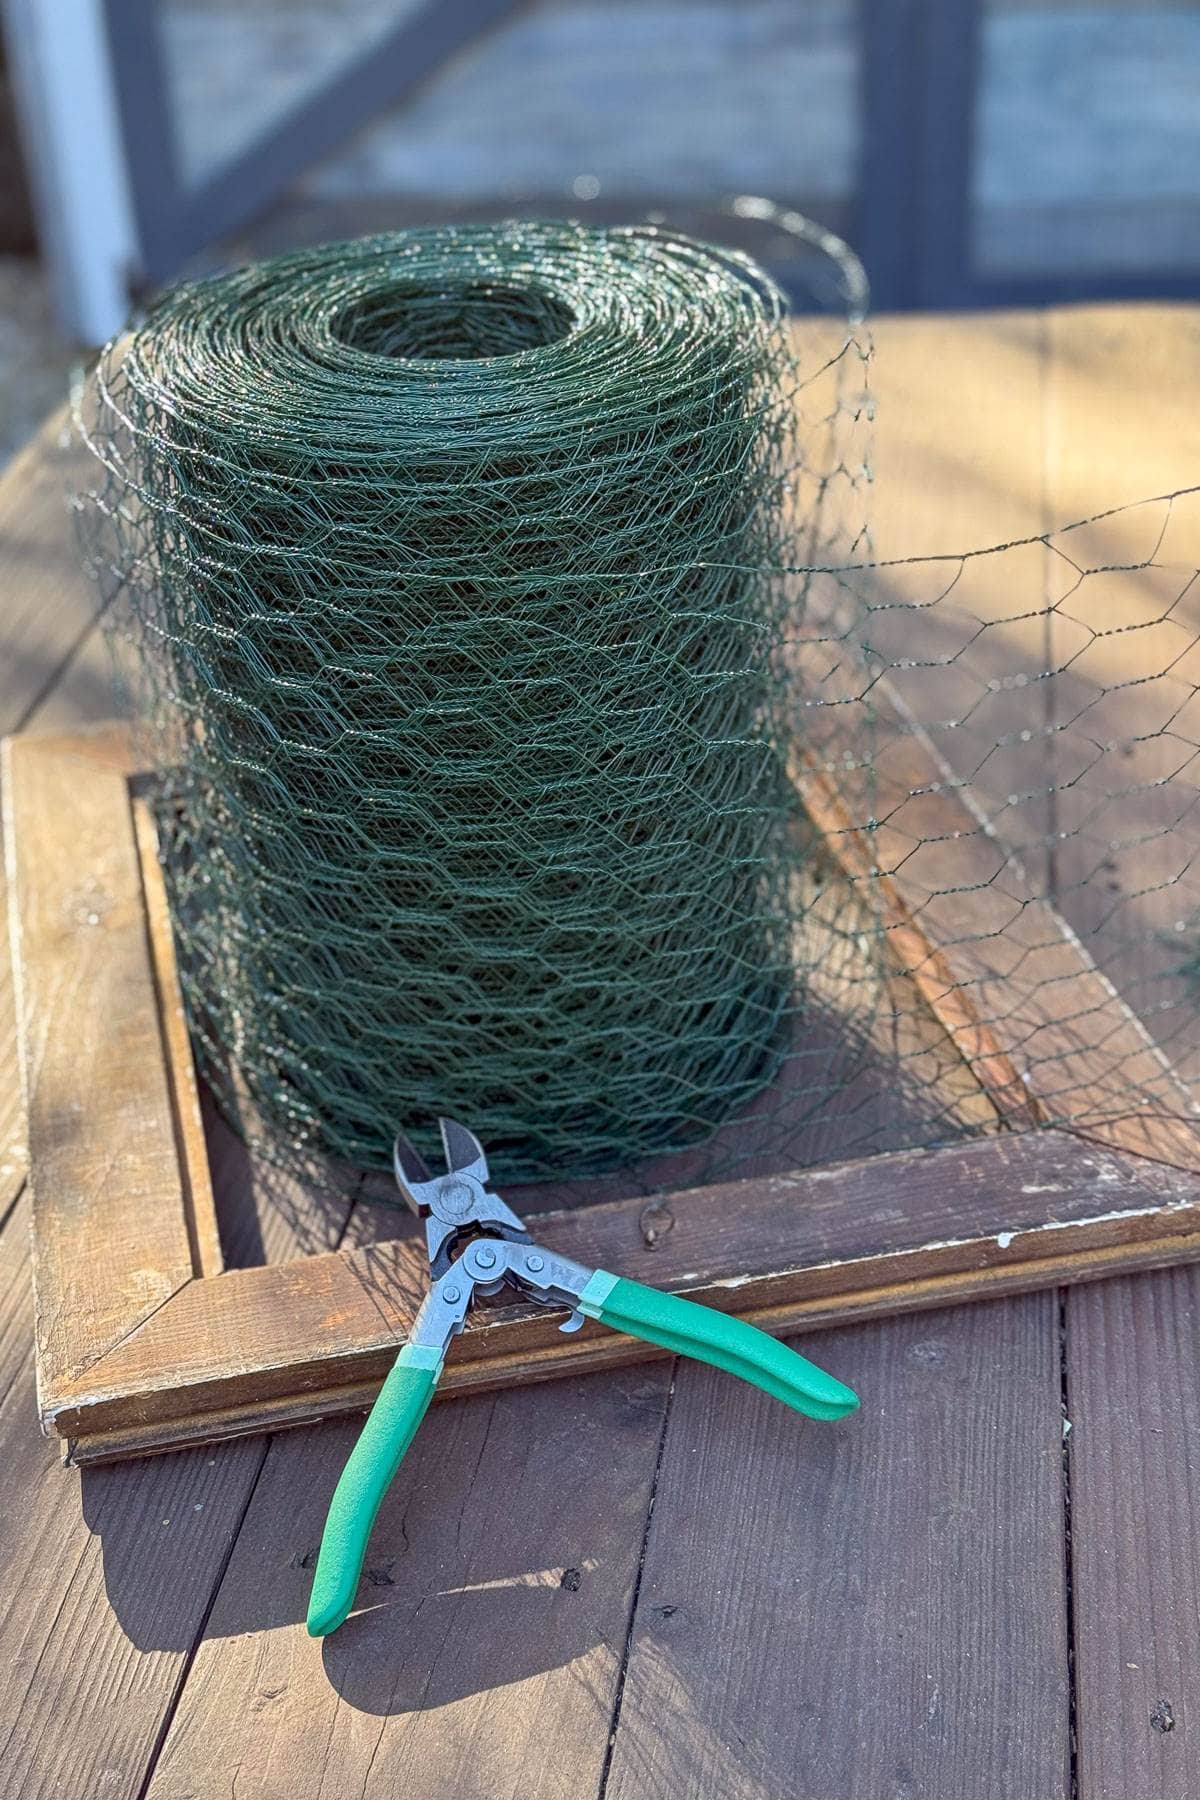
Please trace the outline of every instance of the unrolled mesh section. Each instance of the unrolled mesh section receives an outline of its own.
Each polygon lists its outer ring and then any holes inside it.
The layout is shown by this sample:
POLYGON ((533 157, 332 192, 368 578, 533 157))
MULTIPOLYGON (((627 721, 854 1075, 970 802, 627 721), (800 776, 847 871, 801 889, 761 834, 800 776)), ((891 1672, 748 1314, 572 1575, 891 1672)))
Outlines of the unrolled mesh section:
MULTIPOLYGON (((861 601, 843 650, 842 669, 861 671, 848 712, 869 707, 875 732, 871 780, 855 796, 856 815, 877 851, 876 889, 898 889, 928 942, 945 947, 969 1013, 1009 1049, 1016 1081, 1036 1098, 1041 1122, 1086 1128, 1121 1124, 1125 1141, 1156 1154, 1151 1122, 1167 1119, 1194 1129, 1200 1112, 1200 623, 1200 490, 1188 487, 1024 538, 951 554, 862 567, 854 575, 861 601), (913 750, 919 751, 922 780, 913 780, 913 750)), ((1014 1094, 1000 1091, 1001 1115, 1011 1111, 1014 1094)))

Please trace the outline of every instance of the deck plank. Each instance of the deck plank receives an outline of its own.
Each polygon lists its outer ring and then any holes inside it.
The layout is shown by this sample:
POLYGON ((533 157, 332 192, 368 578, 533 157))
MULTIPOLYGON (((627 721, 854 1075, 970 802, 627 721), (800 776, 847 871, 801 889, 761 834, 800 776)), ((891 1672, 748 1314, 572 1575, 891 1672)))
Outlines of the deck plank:
POLYGON ((575 1800, 598 1792, 669 1384, 669 1369, 657 1365, 473 1399, 440 1408, 426 1420, 385 1501, 371 1540, 361 1611, 324 1643, 308 1639, 303 1623, 315 1554, 333 1484, 360 1426, 357 1420, 275 1438, 149 1791, 150 1800, 184 1800, 234 1791, 241 1800, 266 1800, 283 1792, 365 1800, 418 1791, 424 1800, 486 1800, 516 1792, 533 1800, 575 1800))
POLYGON ((67 506, 68 494, 88 468, 87 453, 69 438, 66 408, 56 411, 26 448, 6 467, 0 486, 0 562, 4 570, 4 609, 0 632, 0 733, 21 730, 35 709, 57 688, 59 705, 73 722, 111 714, 111 704, 105 708, 108 686, 97 660, 77 656, 98 615, 96 597, 84 572, 67 506))
POLYGON ((0 1564, 8 1571, 0 1602, 0 1796, 27 1799, 103 1795, 109 1800, 135 1795, 262 1461, 262 1441, 126 1465, 80 1476, 59 1467, 56 1449, 36 1432, 27 1202, 21 1201, 0 1240, 0 1564))
POLYGON ((1107 1282, 1069 1294, 1067 1307, 1073 1590, 1079 1749, 1079 1800, 1177 1800, 1190 1795, 1200 1762, 1200 1548, 1195 1527, 1200 1505, 1200 1368, 1195 1351, 1200 1328, 1200 1271, 1191 1268, 1107 1282))
MULTIPOLYGON (((1200 1763, 1200 1564, 1195 1533, 1200 1494, 1200 1390, 1194 1346, 1200 1319, 1200 1278, 1193 1269, 1110 1281, 1066 1296, 1067 1376, 1080 1800, 1180 1800, 1200 1763)), ((1059 686, 1060 754, 1072 783, 1057 799, 1056 883, 1060 908, 1165 1049, 1192 1098, 1200 1098, 1200 1019, 1194 980, 1181 971, 1196 951, 1193 922, 1200 903, 1200 759, 1194 749, 1196 705, 1175 716, 1199 676, 1200 594, 1174 599, 1200 558, 1200 511, 1194 499, 1171 507, 1137 505, 1074 536, 1071 552, 1086 564, 1135 563, 1155 550, 1169 572, 1117 568, 1089 578, 1055 619, 1055 654, 1078 658, 1059 686), (1096 745, 1119 744, 1096 759, 1096 745)), ((1181 377, 1200 349, 1200 320, 1194 307, 1144 306, 1063 310, 1048 318, 1047 503, 1057 521, 1077 518, 1167 492, 1194 476, 1200 436, 1189 386, 1181 377)))
POLYGON ((895 1800, 1049 1800, 1069 1794, 1069 1724, 1056 1299, 1050 1293, 823 1334, 814 1352, 861 1389, 862 1413, 832 1428, 795 1420, 765 1398, 695 1365, 678 1365, 605 1800, 676 1800, 683 1795, 742 1800, 825 1800, 832 1793, 895 1800))
MULTIPOLYGON (((115 705, 111 658, 98 623, 95 593, 82 568, 67 496, 88 472, 89 457, 70 434, 66 407, 54 412, 29 444, 5 468, 0 485, 0 567, 3 571, 3 615, 0 621, 0 734, 97 722, 113 716, 115 705)), ((27 1164, 24 1115, 20 1095, 8 936, 5 872, 0 866, 0 1216, 19 1190, 27 1164)))
MULTIPOLYGON (((16 1200, 24 1184, 28 1161, 26 1124, 17 1050, 15 998, 11 955, 9 951, 10 933, 8 885, 3 863, 0 858, 0 1221, 5 1216, 16 1200)), ((4 828, 0 817, 0 834, 4 828)))
MULTIPOLYGON (((0 1301, 0 1356, 9 1465, 0 1479, 0 1549, 10 1570, 3 1717, 14 1731, 0 1792, 134 1794, 185 1677, 152 1794, 228 1794, 236 1767, 239 1794, 424 1791, 596 1793, 630 1597, 629 1552, 662 1419, 667 1371, 650 1367, 445 1407, 431 1416, 385 1511, 372 1557, 382 1601, 320 1651, 298 1625, 320 1517, 354 1426, 332 1425, 278 1440, 263 1462, 262 1442, 89 1473, 81 1491, 36 1437, 17 1350, 29 1328, 0 1301), (189 1499, 192 1464, 216 1485, 189 1537, 153 1539, 153 1521, 189 1499), (250 1506, 194 1664, 190 1652, 245 1507, 250 1506), (621 1498, 619 1518, 589 1502, 598 1467, 621 1498), (566 1568, 580 1569, 580 1587, 554 1585, 566 1568)), ((703 1369, 679 1369, 607 1788, 611 1800, 665 1793, 823 1800, 830 1791, 909 1797, 1064 1793, 1066 1745, 1056 1314, 1050 1295, 822 1335, 819 1351, 863 1388, 862 1418, 838 1428, 798 1425, 765 1400, 703 1369)), ((1081 1290, 1069 1300, 1072 1489, 1079 1666, 1080 1800, 1177 1799, 1191 1731, 1186 1695, 1194 1670, 1196 1465, 1179 1447, 1196 1441, 1194 1271, 1081 1290)), ((880 325, 881 420, 899 417, 890 457, 911 539, 883 550, 951 548, 1013 534, 1033 512, 1043 414, 1029 425, 1041 354, 1036 323, 1001 319, 925 323, 919 358, 916 321, 880 325), (946 525, 938 543, 919 535, 922 520, 946 525)), ((22 617, 20 708, 41 696, 38 721, 67 725, 99 705, 98 660, 41 589, 22 617), (38 671, 67 671, 48 693, 38 671)), ((1170 406, 1156 398, 1153 429, 1139 425, 1112 456, 1148 441, 1169 465, 1170 406)), ((2 541, 27 559, 40 554, 24 525, 2 541)), ((1079 353, 1071 315, 1062 316, 1062 355, 1079 353)), ((289 1225, 274 1212, 262 1232, 272 1246, 289 1225)), ((72 555, 39 524, 47 558, 72 555)))
POLYGON ((1135 1011, 1141 1014, 1196 1103, 1200 1101, 1200 929, 1200 580, 1200 495, 1165 503, 1136 504, 1194 479, 1200 458, 1200 425, 1189 383, 1179 378, 1200 352, 1200 319, 1195 308, 1163 306, 1121 309, 1089 308, 1050 315, 1046 484, 1048 513, 1059 523, 1118 507, 1124 509, 1058 541, 1090 572, 1071 593, 1075 572, 1060 562, 1054 576, 1062 598, 1054 616, 1056 751, 1061 789, 1055 799, 1055 894, 1059 908, 1135 1011), (1150 557, 1158 567, 1128 568, 1150 557))
MULTIPOLYGON (((889 662, 889 686, 922 724, 957 776, 969 782, 1006 848, 1019 854, 1035 891, 1046 893, 1048 785, 1043 743, 1021 743, 1020 729, 1037 721, 1039 686, 1012 684, 1016 674, 1032 679, 1045 661, 1044 547, 1038 543, 956 562, 965 553, 1034 536, 1044 529, 1041 471, 1044 455, 1045 318, 1040 313, 1014 312, 991 318, 923 316, 881 320, 877 332, 877 414, 871 514, 875 553, 888 564, 876 573, 865 632, 874 651, 889 662)), ((906 822, 919 821, 919 800, 907 809, 906 822)))
MULTIPOLYGON (((78 724, 110 717, 113 709, 109 663, 96 622, 97 608, 93 591, 81 568, 66 496, 86 467, 86 454, 69 439, 66 409, 61 407, 5 469, 0 485, 0 568, 3 572, 0 630, 0 736, 24 729, 33 722, 78 724)), ((16 1048, 5 873, 0 865, 0 1218, 19 1192, 27 1165, 27 1148, 16 1048)))
POLYGON ((0 1800, 139 1795, 260 1474, 268 1445, 264 1437, 76 1473, 60 1467, 55 1448, 37 1434, 26 1205, 22 1200, 0 1238, 0 1443, 0 1564, 21 1576, 4 1584, 0 1630, 5 1649, 0 1680, 0 1800))
POLYGON ((48 1408, 61 1381, 75 1379, 190 1281, 194 1273, 171 1098, 165 1070, 127 782, 123 773, 85 754, 74 742, 61 754, 56 740, 16 737, 4 744, 5 803, 9 809, 11 904, 20 926, 12 950, 23 997, 25 1083, 38 1253, 36 1325, 41 1357, 42 1400, 48 1408))

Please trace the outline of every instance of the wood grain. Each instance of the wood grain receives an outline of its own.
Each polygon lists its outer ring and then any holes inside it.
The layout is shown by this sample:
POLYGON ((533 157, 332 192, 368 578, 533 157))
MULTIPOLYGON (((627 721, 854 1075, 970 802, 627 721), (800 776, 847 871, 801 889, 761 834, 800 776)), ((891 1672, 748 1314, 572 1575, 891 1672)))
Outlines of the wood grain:
POLYGON ((204 1127, 193 1057, 179 983, 171 919, 158 857, 156 828, 147 799, 136 794, 132 797, 132 813, 156 1002, 162 1037, 163 1056, 182 1186, 182 1201, 191 1249, 193 1272, 202 1278, 220 1273, 223 1262, 204 1127))
POLYGON ((5 742, 5 807, 17 924, 16 961, 35 1220, 39 1380, 47 1393, 74 1378, 171 1298, 194 1274, 162 1046, 126 777, 85 754, 64 753, 51 741, 23 738, 5 742))
POLYGON ((153 1800, 236 1793, 241 1800, 268 1800, 284 1792, 370 1800, 409 1792, 428 1800, 487 1800, 518 1793, 533 1800, 574 1800, 599 1788, 669 1385, 669 1370, 662 1365, 470 1399, 427 1418, 384 1503, 371 1541, 358 1614, 324 1644, 309 1639, 302 1624, 327 1502, 358 1427, 355 1421, 275 1439, 149 1790, 153 1800))
MULTIPOLYGON (((0 1560, 11 1574, 0 1601, 0 1638, 6 1647, 0 1674, 0 1796, 33 1800, 138 1798, 189 1667, 195 1646, 268 1450, 263 1437, 79 1474, 59 1467, 56 1447, 37 1435, 28 1206, 23 1202, 0 1236, 0 1441, 0 1560)), ((318 1207, 305 1220, 303 1192, 289 1195, 296 1228, 289 1241, 283 1219, 275 1221, 270 1244, 276 1254, 302 1253, 323 1229, 325 1244, 336 1242, 341 1226, 318 1207)), ((232 1197, 217 1189, 222 1207, 232 1197)))
POLYGON ((993 1025, 981 1019, 947 952, 936 946, 916 923, 902 892, 902 880, 881 873, 875 854, 855 822, 853 812, 825 770, 806 757, 797 767, 796 782, 809 814, 824 840, 827 853, 845 873, 865 911, 868 894, 885 932, 888 952, 916 989, 921 1002, 942 1027, 996 1111, 997 1120, 1019 1131, 1042 1123, 1042 1112, 1023 1084, 1018 1069, 993 1025))
POLYGON ((856 1382, 865 1398, 862 1414, 829 1428, 783 1414, 770 1400, 687 1362, 678 1367, 633 1625, 606 1800, 676 1800, 683 1795, 739 1800, 826 1800, 831 1794, 905 1800, 1068 1800, 1069 1720, 1056 1300, 1043 1294, 1011 1302, 846 1329, 824 1336, 813 1350, 856 1382))
MULTIPOLYGON (((1200 1286, 1192 1269, 1109 1283, 1068 1297, 1066 1311, 1080 1800, 1176 1800, 1192 1791, 1200 1761, 1200 1569, 1195 1529, 1200 1496, 1200 1396, 1195 1349, 1200 1321, 1200 1286)), ((1194 590, 1177 597, 1200 560, 1200 509, 1189 503, 1135 507, 1072 535, 1067 548, 1085 567, 1103 565, 1055 615, 1058 661, 1077 658, 1059 684, 1062 757, 1072 783, 1059 798, 1058 886, 1062 907, 1104 969, 1137 1008, 1192 1097, 1200 1074, 1200 1014, 1186 965, 1196 950, 1189 934, 1200 897, 1200 823, 1192 691, 1200 674, 1194 652, 1200 609, 1194 590), (1133 567, 1153 552, 1164 569, 1133 567)), ((1195 366, 1200 330, 1194 308, 1090 308, 1050 319, 1046 490, 1056 518, 1070 519, 1167 491, 1193 476, 1200 438, 1190 387, 1179 371, 1195 366)))
POLYGON ((0 627, 0 734, 21 730, 42 699, 58 686, 73 723, 88 702, 87 717, 110 715, 109 685, 92 665, 64 683, 63 677, 96 618, 96 601, 81 564, 68 510, 68 496, 86 470, 88 459, 80 446, 71 442, 66 407, 53 414, 29 445, 6 467, 0 489, 0 563, 4 570, 4 604, 0 627))
MULTIPOLYGON (((0 1222, 5 1217, 23 1187, 27 1168, 27 1139, 17 1044, 15 999, 11 950, 11 925, 6 871, 0 858, 0 1222)), ((0 795, 0 829, 3 825, 3 799, 0 795)))
MULTIPOLYGON (((687 1370, 676 1400, 687 1424, 665 1454, 609 1791, 825 1796, 850 1791, 885 1795, 1060 1794, 1066 1672, 1047 1646, 1046 1616, 1063 1614, 1061 1586, 1032 1587, 1062 1509, 1044 1465, 1025 1456, 1057 1389, 1043 1297, 823 1335, 818 1349, 864 1390, 864 1414, 834 1435, 801 1425, 806 1460, 780 1475, 778 1410, 707 1371, 687 1370), (657 1594, 664 1557, 680 1537, 697 1546, 698 1626, 684 1617, 678 1654, 665 1638, 677 1600, 657 1594), (815 1533, 831 1462, 843 1479, 829 1533, 815 1533), (747 1404, 772 1416, 729 1448, 747 1404), (1011 1404, 1022 1358, 1030 1382, 1025 1411, 1011 1404), (837 1605, 817 1606, 830 1562, 837 1605), (680 1711, 647 1711, 644 1699, 666 1696, 680 1711), (761 1493, 751 1478, 764 1454, 770 1465, 761 1493), (690 1762, 687 1732, 707 1734, 690 1762)), ((540 1611, 538 1541, 562 1559, 584 1557, 567 1509, 538 1515, 527 1543, 490 1488, 515 1468, 484 1426, 458 1446, 455 1419, 492 1417, 487 1396, 435 1411, 421 1432, 433 1452, 418 1489, 382 1522, 394 1546, 421 1529, 421 1556, 401 1551, 396 1636, 374 1637, 374 1611, 350 1626, 341 1671, 309 1658, 294 1623, 304 1583, 272 1560, 293 1521, 317 1519, 353 1427, 348 1423, 281 1437, 263 1469, 264 1509, 224 1589, 190 1676, 188 1654, 216 1579, 210 1546, 234 1538, 253 1478, 203 1508, 198 1540, 150 1542, 150 1520, 173 1470, 260 1461, 260 1441, 84 1474, 85 1521, 32 1429, 30 1365, 0 1419, 10 1454, 0 1485, 0 1542, 8 1569, 0 1716, 11 1733, 0 1792, 137 1794, 160 1726, 186 1678, 161 1777, 172 1794, 340 1792, 343 1767, 354 1792, 425 1788, 447 1764, 462 1793, 481 1754, 494 1792, 524 1791, 562 1744, 592 1771, 621 1638, 604 1609, 615 1563, 566 1598, 587 1599, 601 1625, 582 1647, 558 1610, 540 1611), (422 1689, 423 1622, 432 1611, 448 1645, 422 1689), (323 1761, 309 1715, 331 1727, 338 1754, 323 1761), (496 1572, 484 1549, 499 1538, 496 1572)), ((1093 1328, 1090 1390, 1072 1373, 1073 1411, 1091 1419, 1073 1433, 1076 1607, 1092 1607, 1080 1627, 1080 1800, 1179 1795, 1192 1723, 1169 1684, 1190 1680, 1195 1475, 1174 1431, 1194 1433, 1191 1271, 1074 1293, 1069 1314, 1110 1291, 1174 1296, 1169 1310, 1107 1313, 1093 1328), (1127 1606, 1148 1674, 1112 1668, 1127 1606), (1116 1543, 1121 1580, 1081 1599, 1116 1543)), ((918 448, 895 504, 914 521, 948 519, 943 549, 978 542, 994 491, 1029 496, 1043 462, 1019 412, 1034 328, 1004 318, 927 322, 919 357, 906 320, 880 329, 883 409, 918 448), (944 437, 935 406, 943 385, 948 408, 970 397, 971 428, 944 437), (973 365, 994 373, 964 385, 973 365)), ((544 1405, 572 1392, 583 1431, 611 1383, 662 1381, 666 1368, 652 1366, 509 1394, 511 1435, 530 1447, 532 1481, 517 1482, 522 1505, 543 1492, 536 1447, 544 1405)), ((1173 457, 1155 388, 1150 426, 1133 417, 1119 453, 1136 472, 1144 453, 1173 457)), ((633 1446, 608 1415, 585 1467, 603 1466, 617 1443, 633 1446)), ((578 1438, 552 1424, 553 1457, 575 1482, 578 1438)), ((29 1332, 0 1297, 0 1359, 29 1332)), ((40 716, 70 721, 79 697, 49 691, 40 716)), ((1063 318, 1062 354, 1082 361, 1081 340, 1063 318)), ((267 1236, 286 1231, 283 1213, 268 1210, 267 1236)), ((37 631, 60 626, 45 602, 37 631)))
MULTIPOLYGON (((1119 1148, 1193 1169, 1200 1166, 1200 1130, 1184 1091, 1148 1032, 1067 924, 1038 892, 1024 866, 1002 843, 925 734, 913 725, 892 737, 877 770, 881 824, 875 836, 878 867, 895 884, 912 920, 940 954, 981 1027, 1018 1072, 1021 1089, 1035 1101, 1044 1119, 1068 1125, 1119 1148)), ((1003 1110, 1006 1096, 992 1088, 992 1097, 1003 1110)))
POLYGON ((1200 1502, 1200 1380, 1196 1350, 1200 1327, 1200 1278, 1193 1268, 1144 1278, 1113 1281, 1068 1296, 1066 1315, 1075 1661, 1079 1733, 1079 1800, 1174 1800, 1190 1794, 1200 1763, 1200 1565, 1196 1523, 1200 1502))
POLYGON ((1056 885, 1061 910, 1149 1028, 1193 1098, 1200 1098, 1200 1020, 1195 969, 1200 898, 1200 697, 1200 497, 1189 496, 1170 504, 1145 500, 1193 480, 1200 452, 1200 426, 1190 389, 1178 372, 1196 365, 1200 329, 1193 308, 1158 306, 1123 310, 1089 308, 1049 320, 1046 474, 1047 509, 1056 523, 1123 508, 1059 538, 1064 558, 1057 566, 1053 623, 1058 767, 1056 885))
MULTIPOLYGON (((56 410, 29 444, 6 466, 0 486, 0 567, 4 572, 3 605, 0 609, 0 735, 23 731, 36 717, 41 723, 78 725, 84 720, 108 719, 115 708, 111 664, 98 624, 96 598, 82 567, 67 500, 86 474, 90 459, 71 435, 66 407, 56 410)), ((0 1216, 15 1197, 24 1178, 27 1156, 6 923, 5 877, 0 873, 0 1122, 0 1216)))
MULTIPOLYGON (((973 819, 956 783, 922 734, 912 727, 896 737, 880 770, 880 793, 899 797, 884 813, 870 852, 836 812, 836 797, 814 770, 814 790, 844 871, 860 884, 873 881, 887 903, 884 926, 957 1055, 957 1067, 988 1080, 994 1106, 1013 1123, 1056 1105, 1104 1141, 1129 1144, 1130 1132, 1103 1111, 1099 1068, 1133 1110, 1134 1147, 1190 1168, 1193 1140, 1188 1128, 1137 1111, 1141 1063, 1163 1073, 1141 1028, 1045 903, 1023 893, 1007 928, 951 935, 949 912, 1013 901, 1021 873, 973 819), (915 803, 926 815, 916 851, 895 818, 915 803), (1088 1017, 1087 1040, 1072 1036, 1073 1006, 1088 1017), (1067 1109, 1056 1089, 1066 1068, 1075 1084, 1067 1109), (1029 1044, 1040 1044, 1051 1071, 1049 1091, 1041 1061, 1029 1059, 1029 1044), (991 879, 965 880, 982 857, 991 879), (1012 937, 1031 930, 1045 936, 1014 948, 1012 937)), ((174 1305, 147 1308, 148 1331, 138 1331, 82 1385, 77 1377, 97 1359, 86 1313, 82 1353, 69 1365, 68 1342, 76 1316, 47 1289, 59 1359, 46 1358, 44 1418, 72 1441, 78 1459, 105 1457, 318 1417, 359 1403, 384 1374, 384 1359, 411 1315, 423 1281, 417 1260, 380 1265, 359 1253, 341 1273, 317 1264, 304 1278, 259 1272, 213 1290, 180 1285, 174 1305), (336 1330, 320 1341, 311 1320, 333 1318, 336 1330), (237 1369, 228 1367, 229 1344, 239 1345, 237 1369), (204 1346, 225 1345, 225 1365, 204 1346)), ((736 1308, 776 1332, 814 1320, 1089 1275, 1188 1255, 1189 1219, 1177 1208, 1164 1227, 1107 1222, 1038 1244, 1026 1232, 1020 1265, 971 1250, 969 1263, 952 1230, 908 1246, 908 1261, 852 1251, 816 1282, 809 1268, 767 1267, 750 1248, 712 1283, 718 1295, 736 1281, 736 1308)), ((151 1096, 140 1116, 168 1160, 182 1143, 183 1159, 172 1175, 179 1194, 156 1216, 184 1223, 194 1270, 217 1257, 216 1228, 198 1161, 197 1107, 169 961, 171 950, 159 873, 144 824, 141 860, 124 879, 148 895, 152 970, 168 1002, 166 1018, 142 1021, 147 1047, 160 1029, 169 1055, 153 1076, 167 1098, 151 1096), (189 1224, 188 1198, 196 1186, 201 1225, 189 1224)), ((633 1352, 587 1333, 569 1343, 521 1318, 502 1320, 473 1357, 469 1336, 447 1385, 539 1378, 567 1362, 609 1364, 633 1352)), ((78 756, 69 741, 32 740, 12 753, 37 768, 59 767, 60 790, 77 762, 86 761, 110 814, 116 806, 122 738, 115 732, 78 756)), ((57 869, 22 836, 17 818, 12 835, 46 911, 57 882, 65 893, 70 863, 61 853, 57 869)), ((94 1058, 129 1062, 120 1045, 105 1042, 111 1015, 101 1004, 91 1025, 94 1058)), ((57 943, 29 964, 55 993, 57 943)), ((756 1204, 738 1203, 752 1241, 756 1204)), ((129 1153, 121 1115, 112 1154, 129 1153)), ((578 1259, 622 1267, 617 1253, 578 1259)), ((928 1076, 940 1087, 947 1073, 934 1066, 928 1076)), ((143 1003, 154 995, 154 983, 142 980, 143 1003)), ((104 832, 112 856, 121 853, 111 831, 104 832)))
MULTIPOLYGON (((647 1250, 640 1200, 582 1209, 532 1220, 534 1236, 552 1252, 688 1294, 776 1333, 871 1312, 899 1312, 959 1299, 1095 1277, 1116 1268, 1181 1260, 1200 1253, 1200 1185, 1191 1175, 1081 1143, 1065 1133, 1011 1134, 937 1152, 904 1152, 816 1171, 672 1195, 666 1203, 673 1223, 647 1250)), ((171 1445, 196 1432, 219 1436, 268 1424, 299 1422, 362 1406, 381 1383, 427 1287, 422 1247, 410 1238, 192 1283, 72 1386, 59 1389, 47 1423, 71 1441, 77 1459, 171 1445)), ((567 1337, 544 1309, 505 1304, 478 1310, 452 1348, 439 1394, 538 1380, 576 1368, 608 1366, 657 1354, 651 1347, 591 1325, 567 1337)))
POLYGON ((100 1795, 133 1800, 261 1462, 262 1444, 252 1442, 79 1475, 60 1468, 55 1448, 37 1433, 28 1204, 22 1201, 0 1240, 0 1559, 8 1573, 0 1603, 0 1794, 7 1800, 45 1800, 100 1795))
MULTIPOLYGON (((64 498, 65 486, 79 466, 77 455, 64 445, 65 414, 60 411, 9 465, 0 484, 0 563, 6 574, 0 615, 0 735, 21 730, 34 706, 87 630, 95 609, 70 545, 64 498)), ((21 1099, 9 941, 6 877, 0 870, 0 1083, 0 1218, 13 1202, 24 1180, 27 1156, 24 1114, 21 1099)))
POLYGON ((21 1579, 6 1582, 0 1610, 0 1635, 7 1650, 0 1673, 0 1796, 33 1800, 138 1797, 186 1673, 210 1603, 262 1468, 267 1446, 262 1438, 77 1474, 58 1466, 54 1447, 37 1436, 28 1258, 29 1220, 23 1209, 0 1237, 0 1429, 6 1452, 0 1468, 0 1557, 21 1579))

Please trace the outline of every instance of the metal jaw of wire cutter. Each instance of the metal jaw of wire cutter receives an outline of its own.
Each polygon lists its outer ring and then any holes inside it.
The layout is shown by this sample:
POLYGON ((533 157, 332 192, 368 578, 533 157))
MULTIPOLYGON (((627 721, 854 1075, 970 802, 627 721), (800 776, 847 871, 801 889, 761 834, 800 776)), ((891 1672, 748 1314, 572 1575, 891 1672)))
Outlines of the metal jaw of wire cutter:
POLYGON ((750 1324, 709 1307, 599 1270, 588 1269, 533 1242, 519 1217, 489 1188, 486 1155, 472 1132, 451 1120, 439 1121, 448 1171, 435 1178, 406 1136, 398 1136, 393 1156, 401 1195, 424 1222, 432 1285, 337 1484, 324 1530, 308 1612, 309 1634, 320 1637, 338 1628, 352 1608, 371 1529, 385 1493, 427 1409, 453 1337, 463 1330, 472 1301, 510 1286, 535 1303, 569 1310, 560 1330, 577 1330, 586 1318, 731 1372, 811 1417, 832 1420, 853 1411, 859 1402, 851 1389, 750 1324))
POLYGON ((534 1245, 521 1220, 497 1194, 489 1191, 486 1155, 473 1133, 451 1120, 440 1121, 448 1174, 434 1178, 408 1139, 399 1134, 393 1151, 397 1185, 411 1209, 425 1221, 426 1244, 433 1284, 414 1321, 408 1343, 444 1349, 465 1324, 466 1314, 476 1294, 492 1296, 510 1283, 538 1304, 569 1307, 571 1313, 559 1329, 574 1332, 584 1323, 578 1303, 593 1271, 534 1245), (454 1252, 464 1235, 474 1230, 488 1233, 454 1252))

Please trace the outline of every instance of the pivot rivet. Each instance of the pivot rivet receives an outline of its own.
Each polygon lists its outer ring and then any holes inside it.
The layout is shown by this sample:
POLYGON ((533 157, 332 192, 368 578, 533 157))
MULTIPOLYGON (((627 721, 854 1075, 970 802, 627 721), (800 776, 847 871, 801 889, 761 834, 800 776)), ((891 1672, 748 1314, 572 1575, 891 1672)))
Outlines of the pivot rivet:
POLYGON ((526 1265, 528 1269, 534 1272, 540 1272, 544 1267, 544 1259, 541 1255, 535 1254, 530 1254, 526 1259, 526 1265))

